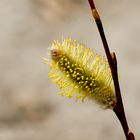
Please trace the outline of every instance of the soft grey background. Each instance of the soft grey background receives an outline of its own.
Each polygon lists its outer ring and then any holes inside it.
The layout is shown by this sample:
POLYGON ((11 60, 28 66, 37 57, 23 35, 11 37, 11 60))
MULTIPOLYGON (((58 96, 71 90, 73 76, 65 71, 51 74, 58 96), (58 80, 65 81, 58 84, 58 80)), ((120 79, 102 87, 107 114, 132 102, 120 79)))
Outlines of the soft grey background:
MULTIPOLYGON (((40 59, 42 56, 46 56, 47 47, 49 47, 54 39, 61 39, 61 36, 68 36, 78 40, 87 46, 104 55, 102 44, 94 21, 92 18, 89 6, 86 0, 4 0, 0 0, 0 140, 92 140, 90 139, 99 140, 124 140, 125 138, 119 122, 113 112, 109 110, 104 111, 97 105, 92 102, 86 102, 84 103, 72 101, 57 95, 57 86, 51 82, 47 75, 49 71, 48 66, 43 64, 40 59)), ((119 70, 121 76, 120 80, 123 100, 126 111, 126 114, 130 127, 135 133, 136 139, 140 138, 139 128, 140 130, 140 81, 140 46, 140 0, 96 0, 95 2, 102 19, 109 44, 111 50, 116 52, 118 60, 119 70)))

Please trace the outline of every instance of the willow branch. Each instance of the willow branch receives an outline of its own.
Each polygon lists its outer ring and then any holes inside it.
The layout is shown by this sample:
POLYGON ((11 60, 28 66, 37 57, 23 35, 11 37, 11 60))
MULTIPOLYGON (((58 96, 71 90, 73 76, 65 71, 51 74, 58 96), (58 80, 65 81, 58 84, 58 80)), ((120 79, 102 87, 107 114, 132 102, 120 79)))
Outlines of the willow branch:
POLYGON ((109 64, 111 70, 114 83, 115 91, 117 99, 117 103, 113 110, 117 116, 120 121, 120 122, 122 126, 127 140, 135 140, 134 135, 130 130, 128 126, 128 125, 125 115, 122 99, 121 94, 118 78, 117 63, 117 61, 115 53, 112 53, 111 55, 109 48, 106 38, 102 24, 101 18, 100 17, 98 13, 93 0, 88 0, 89 4, 91 8, 92 14, 94 18, 100 35, 104 48, 109 64))

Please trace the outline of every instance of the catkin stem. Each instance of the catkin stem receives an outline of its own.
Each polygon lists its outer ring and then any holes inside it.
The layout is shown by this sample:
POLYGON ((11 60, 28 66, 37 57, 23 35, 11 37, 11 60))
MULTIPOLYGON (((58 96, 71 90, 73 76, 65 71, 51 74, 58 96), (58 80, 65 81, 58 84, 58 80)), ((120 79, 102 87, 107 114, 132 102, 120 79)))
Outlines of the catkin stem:
POLYGON ((127 119, 126 121, 125 113, 122 100, 120 88, 118 79, 117 64, 117 60, 115 54, 116 53, 111 54, 109 48, 106 38, 102 24, 101 18, 100 17, 98 13, 93 0, 88 0, 89 4, 91 8, 92 14, 94 18, 100 35, 105 51, 110 67, 111 70, 114 83, 115 91, 117 99, 117 103, 113 110, 117 116, 120 121, 122 126, 127 140, 135 140, 134 134, 131 132, 128 126, 127 119))

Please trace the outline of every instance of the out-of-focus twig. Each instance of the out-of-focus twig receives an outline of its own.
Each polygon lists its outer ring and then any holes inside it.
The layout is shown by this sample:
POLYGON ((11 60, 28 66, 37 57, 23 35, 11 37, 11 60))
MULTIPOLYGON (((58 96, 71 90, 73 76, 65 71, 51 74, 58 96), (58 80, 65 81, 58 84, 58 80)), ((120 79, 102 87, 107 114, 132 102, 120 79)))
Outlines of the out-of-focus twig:
POLYGON ((130 130, 128 126, 128 125, 125 115, 122 99, 121 94, 118 78, 117 63, 117 61, 116 56, 114 52, 112 53, 111 54, 109 48, 106 38, 102 24, 101 18, 100 17, 98 13, 93 0, 88 0, 89 3, 91 8, 92 14, 94 18, 99 32, 101 37, 102 41, 105 51, 110 67, 111 70, 114 83, 115 91, 117 99, 117 103, 114 108, 113 110, 117 116, 120 121, 122 126, 127 140, 135 140, 134 135, 130 130))

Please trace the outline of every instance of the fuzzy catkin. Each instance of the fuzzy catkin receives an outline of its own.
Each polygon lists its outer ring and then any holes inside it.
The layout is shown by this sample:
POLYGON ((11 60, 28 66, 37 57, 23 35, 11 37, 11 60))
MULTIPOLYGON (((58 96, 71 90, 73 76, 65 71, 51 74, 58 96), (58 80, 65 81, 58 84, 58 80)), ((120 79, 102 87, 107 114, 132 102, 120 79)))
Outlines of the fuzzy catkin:
POLYGON ((49 61, 45 58, 42 58, 44 62, 50 65, 50 71, 49 76, 55 83, 59 85, 60 90, 59 94, 60 94, 69 98, 74 97, 83 101, 84 101, 85 98, 92 99, 105 108, 110 108, 112 109, 116 103, 116 98, 113 83, 111 72, 108 63, 104 58, 99 55, 94 53, 91 49, 86 47, 75 40, 69 39, 62 39, 62 42, 56 41, 54 41, 49 52, 51 57, 49 61))

